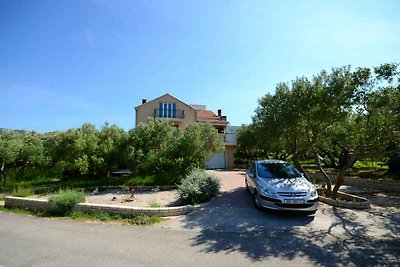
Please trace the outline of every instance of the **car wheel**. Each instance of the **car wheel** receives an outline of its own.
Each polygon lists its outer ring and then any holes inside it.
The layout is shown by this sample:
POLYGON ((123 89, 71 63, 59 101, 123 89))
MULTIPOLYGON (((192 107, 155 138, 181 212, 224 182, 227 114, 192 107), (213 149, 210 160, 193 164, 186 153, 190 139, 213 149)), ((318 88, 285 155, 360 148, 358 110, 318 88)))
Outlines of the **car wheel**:
POLYGON ((261 207, 260 203, 259 202, 259 196, 257 191, 255 191, 253 195, 253 200, 254 206, 258 209, 262 208, 261 207))

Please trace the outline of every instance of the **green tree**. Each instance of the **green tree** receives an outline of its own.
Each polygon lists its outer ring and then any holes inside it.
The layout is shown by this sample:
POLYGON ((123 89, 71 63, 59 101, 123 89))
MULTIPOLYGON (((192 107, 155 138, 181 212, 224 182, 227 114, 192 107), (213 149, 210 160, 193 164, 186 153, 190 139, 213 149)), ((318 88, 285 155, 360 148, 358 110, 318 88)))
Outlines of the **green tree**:
POLYGON ((352 72, 350 66, 332 69, 330 73, 323 71, 311 79, 303 77, 295 79, 290 85, 284 83, 278 84, 274 95, 268 94, 261 99, 251 126, 262 134, 255 134, 258 145, 267 151, 280 150, 291 155, 294 163, 299 169, 303 170, 298 160, 300 156, 313 153, 320 171, 324 174, 327 185, 327 194, 335 198, 338 190, 343 181, 345 173, 356 161, 364 158, 382 156, 399 148, 399 78, 396 64, 385 64, 371 70, 367 68, 360 68, 352 72), (322 163, 326 164, 339 170, 337 181, 333 189, 330 176, 325 172, 322 163))
POLYGON ((25 131, 19 132, 19 137, 21 140, 23 145, 19 148, 15 162, 15 165, 18 171, 16 179, 24 175, 25 171, 29 168, 36 168, 42 166, 46 164, 48 160, 45 154, 42 137, 41 135, 33 131, 31 132, 25 131))
POLYGON ((175 129, 173 129, 167 121, 157 120, 149 120, 145 123, 141 123, 135 128, 128 132, 128 151, 129 165, 131 170, 146 174, 163 173, 165 172, 168 164, 168 160, 173 156, 169 153, 177 143, 179 138, 179 132, 175 129))
POLYGON ((97 152, 99 144, 99 139, 97 131, 94 125, 86 123, 79 128, 69 130, 65 132, 56 132, 47 137, 46 146, 49 149, 48 152, 51 156, 52 165, 58 164, 64 169, 64 173, 72 173, 78 175, 98 175, 97 170, 104 160, 98 156, 97 152))
POLYGON ((127 164, 127 133, 121 128, 115 125, 110 126, 106 123, 101 129, 98 133, 98 137, 99 143, 97 147, 97 157, 103 159, 100 161, 96 161, 100 164, 95 167, 101 175, 106 175, 108 178, 114 170, 115 172, 118 168, 127 164))
POLYGON ((183 135, 180 139, 180 143, 178 147, 180 157, 184 158, 190 163, 191 167, 199 167, 204 165, 204 162, 210 159, 214 153, 223 151, 223 143, 222 136, 217 133, 216 129, 212 125, 205 123, 195 123, 189 125, 186 129, 183 135))
POLYGON ((136 128, 129 131, 128 144, 128 156, 131 169, 143 174, 167 177, 171 183, 178 180, 188 173, 192 168, 203 166, 205 161, 211 158, 213 152, 221 151, 223 149, 221 136, 219 136, 215 128, 208 124, 199 124, 195 123, 188 126, 183 134, 178 131, 170 125, 167 121, 157 120, 150 120, 145 123, 139 124, 136 128))
POLYGON ((263 139, 262 131, 258 128, 256 124, 252 124, 248 125, 242 125, 237 131, 237 146, 235 146, 235 158, 246 161, 253 160, 260 158, 268 158, 270 153, 274 154, 274 157, 284 159, 287 157, 282 148, 282 144, 274 143, 265 143, 266 140, 263 139), (262 139, 264 142, 260 142, 262 139), (276 146, 272 145, 276 144, 276 146))
POLYGON ((4 130, 0 132, 0 174, 2 175, 4 186, 7 182, 7 178, 6 171, 10 168, 14 166, 17 159, 19 151, 21 150, 24 145, 23 141, 19 134, 14 131, 4 130))
POLYGON ((354 165, 359 160, 368 159, 381 159, 396 151, 400 150, 399 114, 400 86, 398 73, 396 64, 384 64, 371 70, 366 68, 358 69, 353 73, 353 83, 357 92, 353 95, 351 112, 341 123, 337 123, 330 126, 330 133, 326 136, 325 143, 320 143, 315 152, 319 158, 327 158, 333 167, 338 170, 338 177, 332 192, 326 192, 335 198, 340 186, 343 184, 346 171, 354 165))

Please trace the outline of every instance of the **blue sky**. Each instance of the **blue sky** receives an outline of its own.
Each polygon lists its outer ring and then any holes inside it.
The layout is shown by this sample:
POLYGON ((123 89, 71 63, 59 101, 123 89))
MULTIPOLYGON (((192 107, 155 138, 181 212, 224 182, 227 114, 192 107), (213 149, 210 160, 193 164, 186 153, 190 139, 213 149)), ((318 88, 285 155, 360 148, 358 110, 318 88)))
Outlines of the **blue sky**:
POLYGON ((142 98, 153 99, 167 92, 190 104, 204 104, 214 111, 221 108, 233 126, 249 122, 257 105, 257 100, 267 93, 274 93, 276 83, 292 81, 296 76, 309 76, 322 70, 349 64, 353 66, 374 66, 388 62, 400 62, 400 1, 190 1, 129 1, 88 0, 74 1, 35 1, 5 0, 0 2, 0 128, 23 129, 43 131, 66 129, 79 126, 88 121, 99 127, 107 122, 129 129, 134 127, 135 119, 134 107, 140 104, 142 98))

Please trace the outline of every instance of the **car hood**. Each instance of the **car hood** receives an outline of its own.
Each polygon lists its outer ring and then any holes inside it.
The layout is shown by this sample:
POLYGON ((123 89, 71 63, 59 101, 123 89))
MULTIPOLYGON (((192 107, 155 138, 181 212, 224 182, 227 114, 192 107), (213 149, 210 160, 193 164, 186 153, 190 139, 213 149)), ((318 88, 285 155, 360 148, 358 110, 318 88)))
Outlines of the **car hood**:
POLYGON ((264 187, 268 188, 275 193, 278 192, 299 192, 303 191, 308 192, 312 189, 313 185, 305 178, 303 177, 300 177, 296 178, 287 178, 265 179, 261 179, 261 185, 264 187))

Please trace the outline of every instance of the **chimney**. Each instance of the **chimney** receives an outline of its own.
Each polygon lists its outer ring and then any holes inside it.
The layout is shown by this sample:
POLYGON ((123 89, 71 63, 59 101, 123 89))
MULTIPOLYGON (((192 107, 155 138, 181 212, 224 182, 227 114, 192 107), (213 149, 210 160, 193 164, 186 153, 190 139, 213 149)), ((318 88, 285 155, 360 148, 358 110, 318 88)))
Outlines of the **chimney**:
POLYGON ((144 104, 148 101, 146 99, 142 99, 142 104, 144 104))
POLYGON ((217 110, 218 117, 221 117, 222 115, 222 110, 220 109, 217 110))

